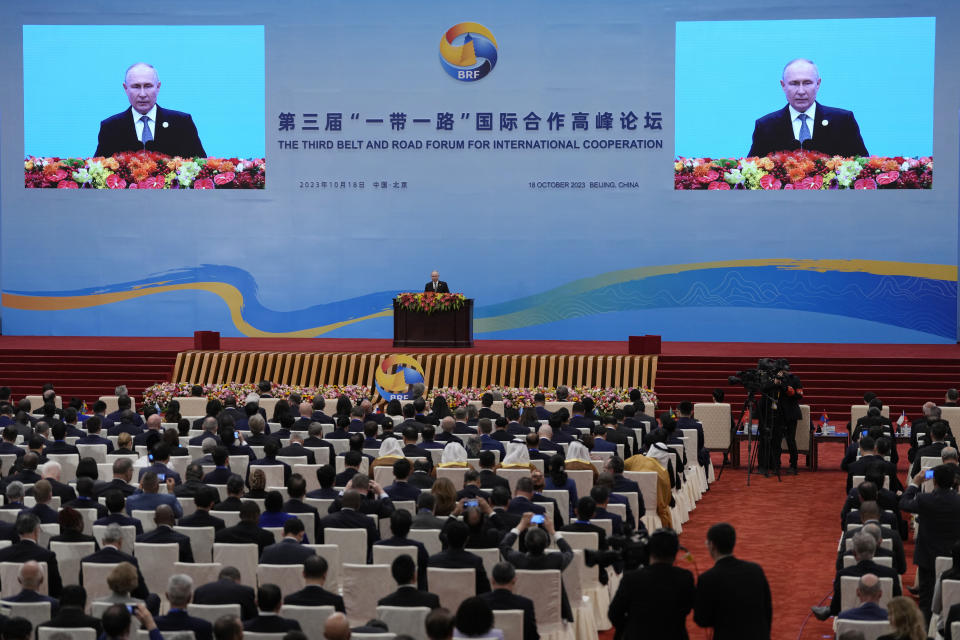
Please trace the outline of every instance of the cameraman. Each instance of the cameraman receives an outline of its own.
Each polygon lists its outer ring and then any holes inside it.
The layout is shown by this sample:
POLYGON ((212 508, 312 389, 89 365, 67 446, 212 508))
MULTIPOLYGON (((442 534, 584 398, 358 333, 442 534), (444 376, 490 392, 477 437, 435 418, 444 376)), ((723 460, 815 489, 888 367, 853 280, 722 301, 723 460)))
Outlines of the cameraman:
POLYGON ((616 628, 616 639, 645 637, 684 640, 688 638, 685 621, 694 604, 695 594, 694 580, 690 571, 673 566, 679 547, 677 534, 671 529, 659 529, 650 536, 648 546, 650 558, 649 565, 625 574, 608 609, 608 618, 616 628))
POLYGON ((773 360, 763 359, 758 364, 763 382, 757 403, 759 420, 758 465, 758 472, 768 476, 779 469, 782 450, 782 440, 786 439, 790 457, 790 469, 787 473, 796 475, 798 455, 796 440, 797 421, 801 416, 799 405, 803 395, 802 384, 798 378, 790 373, 790 365, 786 359, 773 360))
MULTIPOLYGON (((788 447, 790 468, 786 473, 793 475, 797 475, 798 452, 796 440, 797 421, 802 417, 800 406, 803 396, 803 386, 799 378, 791 373, 789 363, 785 358, 777 362, 780 367, 776 377, 779 390, 779 400, 774 415, 775 424, 779 422, 780 429, 788 447)), ((775 467, 779 467, 782 449, 781 442, 781 437, 777 436, 777 430, 775 427, 773 446, 775 467)))

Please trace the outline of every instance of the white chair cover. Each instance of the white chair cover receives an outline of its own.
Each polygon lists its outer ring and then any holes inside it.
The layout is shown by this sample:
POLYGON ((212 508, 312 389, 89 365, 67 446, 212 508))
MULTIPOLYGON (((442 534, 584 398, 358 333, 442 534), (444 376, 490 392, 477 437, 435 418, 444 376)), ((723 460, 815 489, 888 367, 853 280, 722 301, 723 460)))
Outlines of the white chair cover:
MULTIPOLYGON (((132 510, 130 513, 133 518, 141 521, 143 532, 146 533, 156 529, 156 524, 154 520, 155 510, 132 510)), ((128 547, 126 551, 130 550, 128 547)))
MULTIPOLYGON (((18 581, 18 573, 23 563, 7 562, 2 562, 0 565, 0 599, 4 599, 15 595, 21 591, 21 587, 18 581)), ((39 562, 44 578, 42 583, 39 588, 38 592, 44 595, 48 595, 47 562, 39 562)))
POLYGON ((374 565, 343 563, 341 572, 342 593, 347 614, 351 626, 359 626, 375 616, 377 603, 382 598, 390 594, 396 588, 392 578, 389 565, 374 565))
POLYGON ((173 568, 179 557, 179 547, 178 543, 155 544, 141 543, 137 542, 134 547, 134 554, 138 561, 147 587, 150 592, 160 594, 165 593, 169 578, 173 573, 173 568))
POLYGON ((206 563, 212 561, 212 554, 215 535, 215 530, 213 526, 205 527, 190 527, 176 526, 172 528, 177 532, 189 537, 193 557, 196 562, 206 563))
POLYGON ((488 576, 492 576, 493 568, 500 560, 500 554, 499 549, 494 547, 495 548, 469 548, 466 550, 482 558, 484 568, 488 576))
MULTIPOLYGON (((624 478, 637 482, 644 502, 645 510, 643 514, 635 513, 638 518, 641 518, 648 531, 654 531, 662 526, 662 522, 656 511, 657 505, 657 491, 658 473, 651 471, 638 472, 636 471, 624 471, 624 478)), ((675 528, 678 523, 674 523, 675 528)))
POLYGON ((285 596, 300 590, 305 586, 301 565, 293 565, 285 564, 281 565, 267 564, 258 564, 257 569, 257 576, 258 586, 269 583, 277 585, 280 589, 283 596, 285 596))
POLYGON ((87 457, 91 457, 98 463, 107 463, 107 444, 75 444, 81 458, 87 457))
POLYGON ((302 630, 309 640, 324 640, 324 636, 323 629, 328 617, 332 615, 335 611, 334 606, 305 606, 283 605, 280 612, 280 616, 286 618, 298 621, 302 630))
POLYGON ((441 529, 411 529, 408 534, 408 538, 423 543, 426 548, 429 555, 433 555, 442 551, 442 545, 439 538, 441 529))
POLYGON ((79 461, 79 455, 70 453, 72 454, 49 454, 47 457, 49 461, 57 462, 61 465, 60 482, 67 484, 76 483, 76 472, 79 461))
POLYGON ((524 627, 523 622, 523 610, 518 609, 516 610, 494 610, 494 627, 503 631, 504 638, 515 638, 522 639, 524 627))
MULTIPOLYGON (((854 607, 859 605, 859 600, 856 594, 856 588, 860 578, 853 576, 843 576, 841 579, 841 611, 854 607)), ((878 578, 882 589, 882 594, 878 603, 880 607, 885 608, 892 597, 893 587, 893 578, 885 577, 878 578)))
POLYGON ((538 631, 543 640, 572 640, 575 636, 572 629, 563 622, 561 615, 561 576, 558 570, 516 570, 517 579, 516 592, 533 599, 538 631))
POLYGON ((50 640, 50 638, 59 634, 65 634, 73 640, 96 640, 97 636, 96 630, 92 628, 68 628, 46 627, 37 628, 38 640, 50 640))
POLYGON ((545 489, 540 492, 544 497, 548 497, 555 500, 559 509, 565 520, 566 520, 570 511, 570 499, 569 492, 565 489, 559 489, 549 490, 545 489))
POLYGON ((579 497, 589 496, 594 483, 593 471, 589 470, 566 470, 566 473, 575 483, 579 497))
POLYGON ((443 587, 436 590, 440 600, 441 605, 451 611, 456 611, 462 601, 476 595, 476 570, 469 568, 450 569, 446 568, 427 567, 428 583, 443 587))
POLYGON ((304 545, 314 550, 317 555, 322 557, 328 562, 328 570, 325 583, 325 588, 332 592, 338 592, 340 585, 341 556, 339 547, 334 544, 312 544, 310 545, 304 545))
MULTIPOLYGON (((590 601, 584 594, 583 587, 585 568, 583 560, 583 552, 578 550, 573 560, 563 572, 563 583, 566 590, 574 618, 574 633, 577 640, 592 640, 597 637, 598 631, 593 608, 590 601)), ((604 615, 609 604, 608 600, 603 610, 604 615)))
MULTIPOLYGON (((436 467, 437 478, 446 478, 452 481, 455 487, 463 487, 463 479, 467 469, 466 467, 447 467, 449 468, 436 467)), ((0 510, 0 514, 2 514, 2 510, 0 510)))
MULTIPOLYGON (((416 639, 425 638, 425 620, 430 611, 429 607, 408 607, 386 606, 377 606, 377 618, 385 622, 390 630, 397 635, 406 634, 416 639)), ((517 637, 522 639, 522 635, 517 637)))
POLYGON ((224 521, 226 527, 231 527, 239 524, 239 511, 211 511, 210 515, 218 518, 224 521))
POLYGON ((97 563, 81 562, 82 584, 87 593, 87 600, 88 604, 107 596, 111 593, 106 581, 108 574, 120 563, 97 563))
POLYGON ((244 640, 282 640, 286 633, 263 633, 244 631, 243 636, 244 640))
POLYGON ((417 564, 418 550, 416 546, 402 546, 380 545, 375 544, 373 547, 373 564, 381 564, 392 565, 393 560, 397 557, 403 555, 409 555, 416 565, 417 564))
POLYGON ((56 556, 63 585, 79 584, 80 560, 95 552, 95 542, 77 542, 73 543, 63 542, 51 542, 49 548, 56 556))
POLYGON ((241 605, 238 603, 230 604, 210 605, 190 603, 187 608, 188 615, 206 620, 212 624, 216 622, 216 620, 225 615, 236 615, 238 618, 241 614, 241 605))
MULTIPOLYGON (((529 468, 519 468, 515 469, 507 468, 498 468, 496 471, 496 475, 507 479, 511 493, 513 495, 518 480, 523 477, 529 477, 531 472, 529 468)), ((566 517, 567 512, 560 511, 566 517)))
POLYGON ((9 617, 23 617, 30 621, 34 629, 40 624, 52 619, 51 610, 51 603, 47 602, 18 602, 0 601, 0 604, 10 609, 9 617))
POLYGON ((182 563, 178 562, 174 564, 173 574, 184 574, 189 576, 193 579, 194 588, 216 581, 219 573, 223 566, 221 563, 182 563))
MULTIPOLYGON (((186 630, 168 631, 163 631, 162 634, 164 640, 195 640, 195 636, 193 631, 186 630)), ((136 631, 136 640, 149 640, 150 636, 150 631, 141 628, 136 631)))
POLYGON ((941 580, 941 611, 945 617, 952 605, 960 603, 960 580, 941 580))
POLYGON ((340 549, 341 564, 351 563, 356 564, 365 564, 367 560, 367 531, 363 529, 333 528, 325 528, 324 533, 324 543, 337 545, 340 549))
POLYGON ((258 563, 259 551, 257 544, 218 543, 214 542, 213 558, 214 562, 227 566, 234 566, 239 570, 241 577, 241 584, 256 588, 256 568, 258 563))
POLYGON ((844 632, 852 630, 863 632, 865 640, 875 640, 881 636, 892 632, 892 628, 888 621, 865 621, 841 619, 835 619, 835 629, 836 637, 840 637, 844 632))
MULTIPOLYGON (((133 525, 121 525, 122 541, 122 548, 125 553, 132 553, 135 543, 136 535, 136 527, 133 525)), ((107 525, 92 525, 92 536, 96 539, 98 544, 102 547, 104 545, 103 538, 107 525)))
POLYGON ((264 472, 266 481, 266 487, 276 487, 285 486, 284 479, 284 467, 281 465, 249 465, 249 472, 252 474, 254 470, 260 469, 264 472))

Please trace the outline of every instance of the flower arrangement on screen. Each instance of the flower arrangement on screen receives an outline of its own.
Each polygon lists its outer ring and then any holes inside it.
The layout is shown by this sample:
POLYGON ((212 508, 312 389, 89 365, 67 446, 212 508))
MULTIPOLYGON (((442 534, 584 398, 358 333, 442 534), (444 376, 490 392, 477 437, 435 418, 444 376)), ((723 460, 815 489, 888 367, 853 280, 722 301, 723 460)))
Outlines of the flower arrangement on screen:
POLYGON ((818 152, 797 150, 789 152, 777 152, 761 158, 678 158, 674 164, 675 190, 705 189, 710 190, 827 190, 852 189, 932 189, 933 157, 914 158, 894 157, 851 157, 829 156, 818 152))
POLYGON ((436 293, 432 292, 414 293, 409 292, 399 294, 396 299, 399 308, 404 310, 420 312, 430 314, 437 312, 454 311, 460 310, 464 306, 466 299, 465 295, 460 293, 436 293))
POLYGON ((265 182, 265 159, 209 158, 181 158, 148 151, 118 153, 110 157, 80 158, 28 157, 24 162, 25 188, 162 189, 263 189, 265 182))
MULTIPOLYGON (((426 399, 429 405, 438 396, 443 396, 452 410, 465 405, 471 401, 479 401, 485 392, 495 392, 500 394, 506 406, 523 407, 534 407, 534 393, 544 393, 547 402, 556 401, 556 388, 550 387, 521 388, 490 385, 485 387, 453 388, 454 387, 429 389, 426 399)), ((371 388, 364 385, 326 385, 314 387, 274 384, 271 393, 272 397, 286 399, 292 393, 298 393, 304 402, 312 402, 314 398, 336 399, 343 395, 349 398, 353 404, 372 396, 371 388)), ((598 412, 606 413, 614 410, 619 403, 629 402, 630 388, 570 387, 568 401, 579 401, 588 396, 593 398, 598 412)), ((191 395, 192 383, 157 383, 145 389, 143 396, 145 404, 156 405, 163 411, 171 400, 191 395)), ((250 383, 223 383, 203 385, 203 397, 210 399, 216 398, 222 400, 229 396, 235 397, 241 405, 248 394, 257 392, 257 385, 250 383)), ((657 398, 654 392, 641 387, 642 398, 648 407, 656 405, 657 398)))

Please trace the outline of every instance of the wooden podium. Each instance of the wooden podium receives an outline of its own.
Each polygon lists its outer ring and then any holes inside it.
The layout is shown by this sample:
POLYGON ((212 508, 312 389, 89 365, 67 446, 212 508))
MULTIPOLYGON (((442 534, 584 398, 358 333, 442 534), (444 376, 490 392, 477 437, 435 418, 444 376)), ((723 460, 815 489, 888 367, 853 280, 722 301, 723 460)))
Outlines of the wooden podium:
POLYGON ((433 348, 466 348, 473 347, 473 299, 466 299, 463 307, 459 310, 436 312, 429 314, 400 308, 396 299, 394 299, 394 347, 433 348))

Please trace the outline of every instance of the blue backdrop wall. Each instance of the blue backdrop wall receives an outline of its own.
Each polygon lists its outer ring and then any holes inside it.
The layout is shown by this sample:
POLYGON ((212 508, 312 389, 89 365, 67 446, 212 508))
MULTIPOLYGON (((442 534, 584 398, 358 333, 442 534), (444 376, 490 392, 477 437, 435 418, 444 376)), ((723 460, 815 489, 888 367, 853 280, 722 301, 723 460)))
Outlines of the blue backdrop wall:
MULTIPOLYGON (((754 3, 663 2, 489 2, 473 8, 438 2, 292 2, 276 8, 246 0, 222 8, 175 1, 156 9, 110 0, 57 13, 6 3, 0 12, 0 137, 0 275, 3 333, 51 335, 186 335, 199 328, 252 336, 390 337, 390 298, 400 291, 421 290, 431 270, 476 301, 476 338, 623 340, 629 334, 656 333, 668 340, 954 342, 957 338, 958 123, 960 42, 960 7, 941 2, 835 4, 816 0, 803 13, 829 20, 797 20, 793 2, 771 0, 758 22, 754 3), (778 83, 783 64, 795 57, 813 58, 821 70, 821 102, 854 111, 871 154, 937 159, 932 189, 860 191, 676 191, 672 180, 677 157, 740 157, 748 152, 754 120, 786 104, 778 83), (159 70, 160 106, 190 112, 211 157, 266 160, 264 189, 77 190, 24 188, 24 162, 39 157, 86 157, 94 153, 99 121, 128 107, 121 85, 126 66, 144 59, 159 70), (445 69, 440 44, 449 28, 477 22, 449 46, 470 45, 496 64, 479 80, 459 81, 445 69)), ((453 69, 481 69, 466 54, 453 69)))

